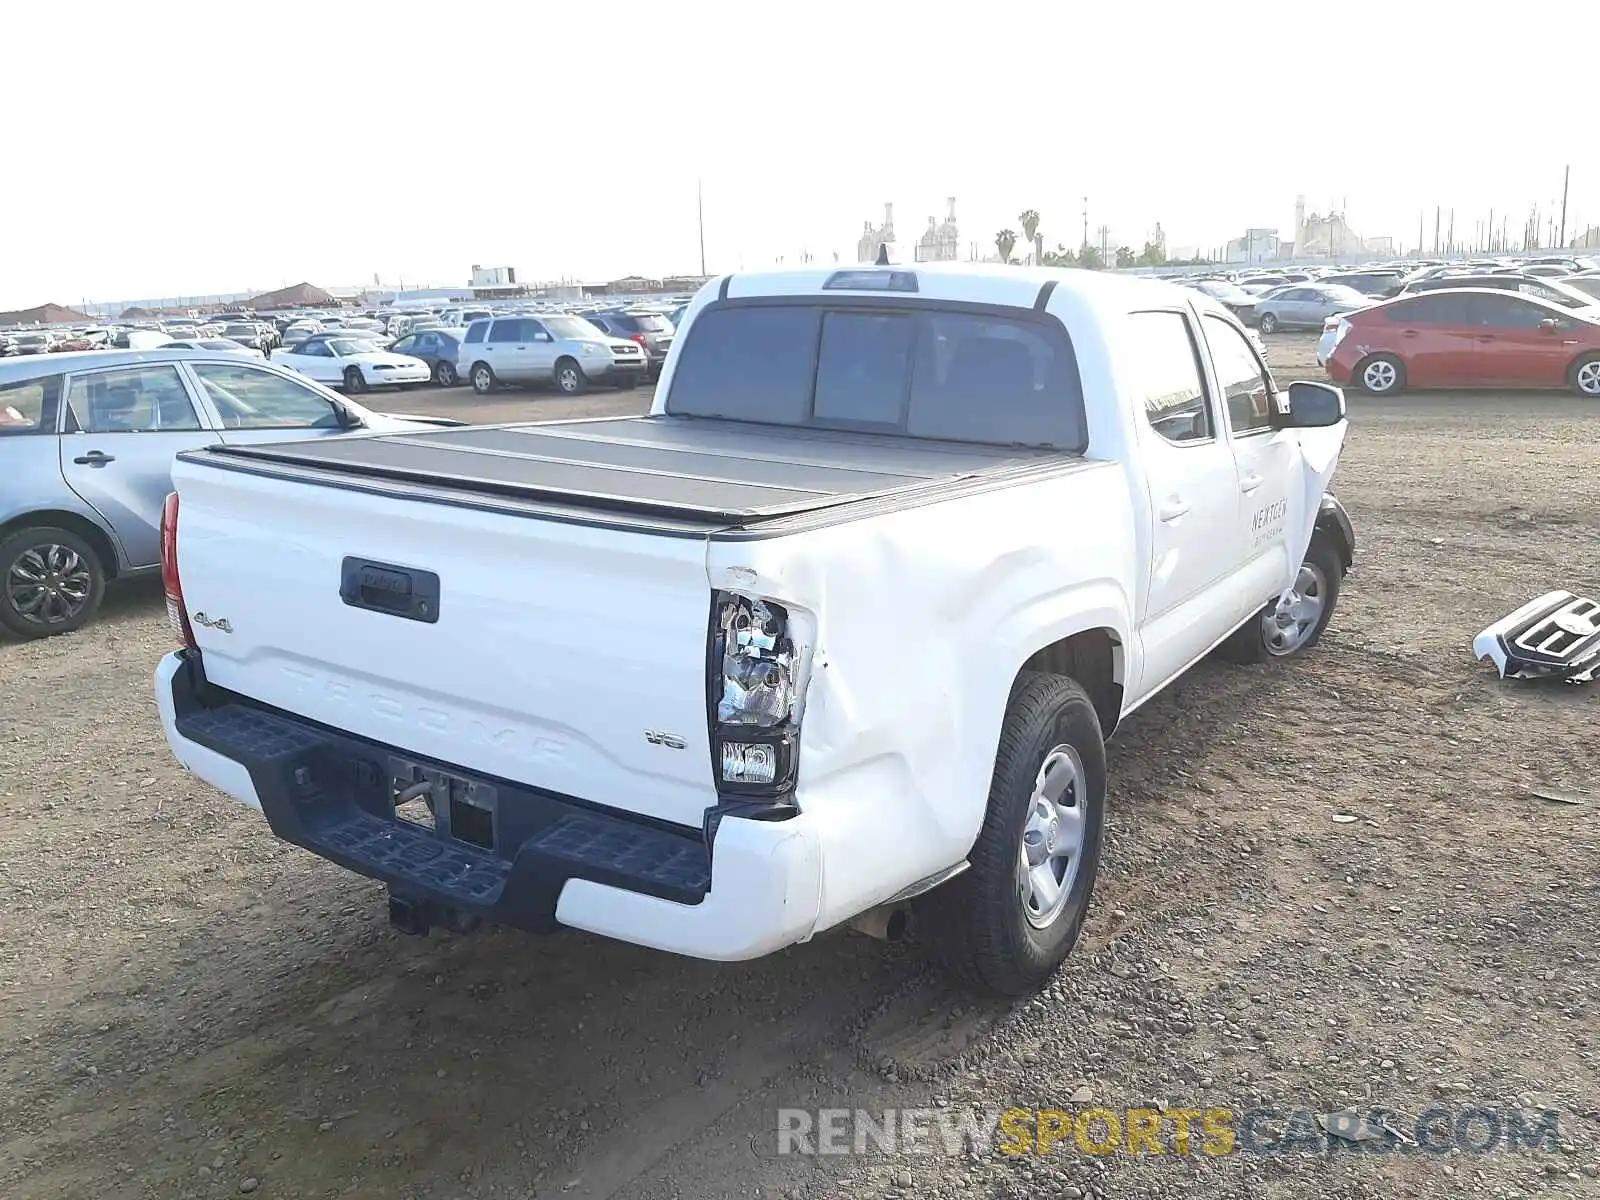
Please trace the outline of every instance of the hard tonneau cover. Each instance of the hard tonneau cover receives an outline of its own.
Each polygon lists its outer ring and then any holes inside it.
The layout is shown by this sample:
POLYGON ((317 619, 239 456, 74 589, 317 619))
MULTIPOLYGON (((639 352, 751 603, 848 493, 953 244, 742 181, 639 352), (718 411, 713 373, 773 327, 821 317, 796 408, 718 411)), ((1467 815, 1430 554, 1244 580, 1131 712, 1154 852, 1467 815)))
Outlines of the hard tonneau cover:
POLYGON ((535 424, 421 429, 399 433, 255 445, 214 446, 181 455, 188 460, 336 486, 352 486, 426 499, 433 492, 457 499, 469 496, 645 515, 703 529, 741 527, 878 497, 934 493, 955 480, 1002 477, 1081 459, 1059 451, 960 444, 863 433, 659 415, 535 424))

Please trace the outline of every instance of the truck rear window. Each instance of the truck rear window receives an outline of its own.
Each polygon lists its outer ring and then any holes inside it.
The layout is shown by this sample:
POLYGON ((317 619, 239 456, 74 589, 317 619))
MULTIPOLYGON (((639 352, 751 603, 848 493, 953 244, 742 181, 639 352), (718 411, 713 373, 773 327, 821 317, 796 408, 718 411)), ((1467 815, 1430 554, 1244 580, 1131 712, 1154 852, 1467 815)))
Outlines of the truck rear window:
POLYGON ((840 428, 1000 445, 1025 444, 1081 451, 1087 442, 1080 381, 1071 343, 1058 321, 996 310, 969 311, 906 303, 863 306, 755 303, 710 308, 692 324, 675 366, 666 412, 762 423, 840 428))

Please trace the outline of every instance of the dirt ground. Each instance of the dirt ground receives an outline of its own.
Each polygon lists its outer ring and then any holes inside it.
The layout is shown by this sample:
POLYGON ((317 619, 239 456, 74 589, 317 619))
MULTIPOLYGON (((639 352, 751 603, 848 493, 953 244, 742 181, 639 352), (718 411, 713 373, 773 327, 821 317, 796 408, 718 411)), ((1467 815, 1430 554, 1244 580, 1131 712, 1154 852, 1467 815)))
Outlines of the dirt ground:
MULTIPOLYGON (((409 940, 388 929, 382 887, 273 840, 261 818, 181 773, 165 749, 149 679, 169 640, 157 587, 120 588, 99 623, 76 636, 0 649, 0 1195, 10 1200, 261 1197, 1154 1197, 1596 1196, 1600 1153, 1600 690, 1501 683, 1469 653, 1477 630, 1547 588, 1600 592, 1600 409, 1565 396, 1476 394, 1352 400, 1352 434, 1335 484, 1357 524, 1360 552, 1330 632, 1307 660, 1252 669, 1207 663, 1129 720, 1112 746, 1111 816, 1101 877, 1082 944, 1047 995, 1010 1004, 951 988, 911 948, 843 933, 743 966, 690 962, 576 934, 541 939, 507 930, 409 940), (775 1153, 778 1109, 1085 1105, 1331 1110, 1380 1104, 1412 1117, 1433 1105, 1562 1110, 1559 1146, 1488 1154, 1087 1155, 1071 1145, 1021 1159, 991 1152, 811 1157, 775 1153), (1575 794, 1572 805, 1533 797, 1533 788, 1575 794)), ((555 397, 520 393, 483 404, 460 391, 411 394, 387 407, 494 419, 573 412, 555 397)), ((1316 377, 1307 337, 1268 339, 1282 376, 1316 377)), ((637 406, 644 393, 587 399, 582 412, 637 406)))

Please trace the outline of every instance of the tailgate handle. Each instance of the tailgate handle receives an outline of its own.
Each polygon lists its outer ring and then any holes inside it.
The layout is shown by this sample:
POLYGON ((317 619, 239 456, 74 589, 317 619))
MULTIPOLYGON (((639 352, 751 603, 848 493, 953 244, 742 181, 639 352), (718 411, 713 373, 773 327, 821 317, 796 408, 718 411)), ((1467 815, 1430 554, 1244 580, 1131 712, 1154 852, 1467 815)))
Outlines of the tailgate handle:
POLYGON ((437 623, 439 610, 440 582, 436 573, 351 557, 342 559, 340 597, 346 605, 397 617, 429 623, 437 623))

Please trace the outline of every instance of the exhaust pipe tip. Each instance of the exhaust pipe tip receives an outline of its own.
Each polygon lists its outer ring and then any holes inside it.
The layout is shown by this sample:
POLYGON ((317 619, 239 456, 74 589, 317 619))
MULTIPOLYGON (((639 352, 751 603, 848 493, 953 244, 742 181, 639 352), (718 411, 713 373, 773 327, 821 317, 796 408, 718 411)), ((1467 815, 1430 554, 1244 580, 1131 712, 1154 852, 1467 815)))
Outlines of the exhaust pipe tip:
POLYGON ((899 942, 905 938, 909 930, 909 912, 905 906, 898 904, 889 904, 870 909, 850 920, 849 924, 853 929, 877 940, 888 942, 899 942))

